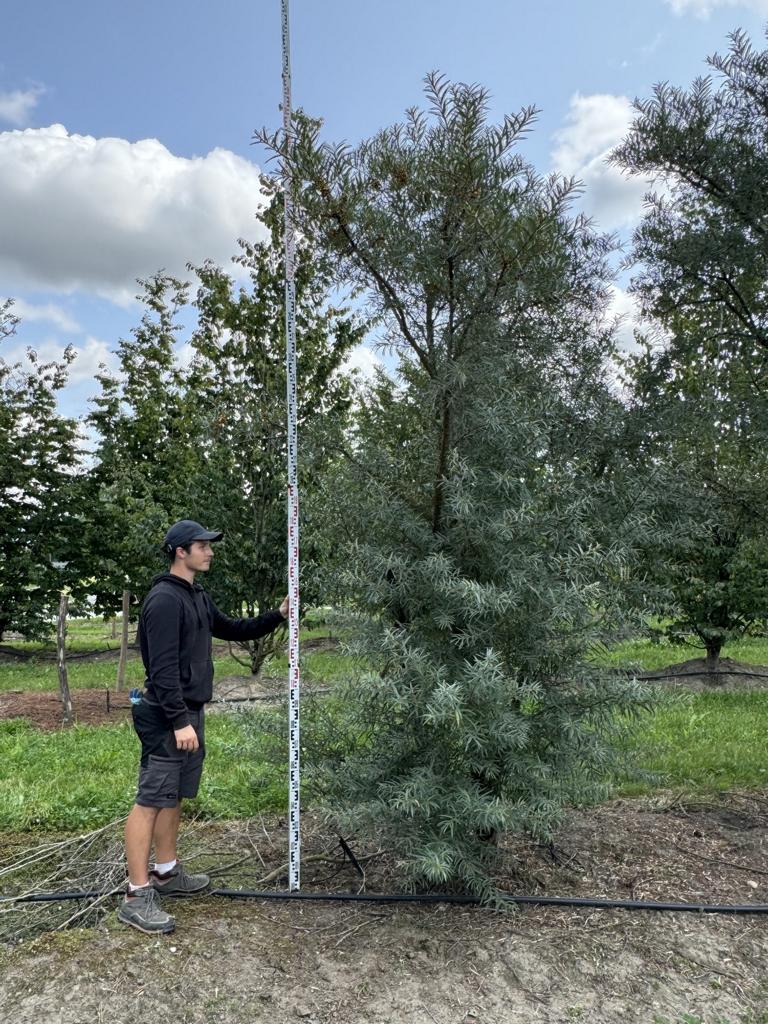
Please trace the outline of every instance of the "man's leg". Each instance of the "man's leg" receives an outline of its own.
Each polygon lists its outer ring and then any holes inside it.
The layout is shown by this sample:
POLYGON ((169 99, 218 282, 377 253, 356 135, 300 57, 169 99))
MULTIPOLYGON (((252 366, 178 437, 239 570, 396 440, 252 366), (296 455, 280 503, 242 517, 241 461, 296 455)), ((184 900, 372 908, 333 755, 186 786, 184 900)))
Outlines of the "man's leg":
POLYGON ((137 887, 149 885, 148 866, 153 834, 158 819, 163 810, 169 810, 135 804, 128 816, 125 828, 125 845, 128 875, 131 885, 137 887))
POLYGON ((209 876, 201 873, 191 875, 177 859, 177 842, 181 811, 181 799, 174 808, 163 808, 158 815, 154 827, 155 860, 156 866, 150 873, 151 885, 160 893, 177 896, 192 895, 203 892, 209 887, 209 876), (173 866, 166 870, 164 866, 172 862, 173 866), (164 869, 159 871, 157 865, 164 869))
POLYGON ((128 889, 118 911, 118 920, 149 934, 168 933, 174 930, 176 920, 161 909, 155 891, 149 882, 148 863, 154 827, 160 812, 159 808, 135 804, 128 816, 125 829, 125 843, 129 880, 128 889))
MULTIPOLYGON (((160 864, 167 863, 177 860, 177 841, 180 823, 181 809, 181 801, 174 807, 168 807, 160 809, 154 824, 155 861, 160 864)), ((146 855, 149 856, 149 849, 146 855)))
POLYGON ((125 845, 129 883, 125 898, 118 909, 118 920, 149 933, 167 933, 174 930, 174 918, 161 909, 154 886, 150 882, 148 866, 154 832, 160 815, 168 811, 175 812, 178 805, 182 758, 172 756, 173 748, 169 748, 169 726, 161 709, 143 700, 132 708, 134 727, 142 745, 138 790, 135 804, 128 816, 125 829, 125 845))
POLYGON ((186 754, 182 759, 181 775, 178 789, 179 799, 175 806, 161 809, 155 824, 154 834, 156 867, 150 872, 150 880, 156 891, 164 895, 185 896, 204 892, 209 886, 210 880, 208 875, 201 873, 190 874, 177 859, 177 840, 179 829, 182 798, 196 798, 200 781, 204 756, 203 712, 190 712, 191 723, 196 730, 200 744, 198 751, 186 754))

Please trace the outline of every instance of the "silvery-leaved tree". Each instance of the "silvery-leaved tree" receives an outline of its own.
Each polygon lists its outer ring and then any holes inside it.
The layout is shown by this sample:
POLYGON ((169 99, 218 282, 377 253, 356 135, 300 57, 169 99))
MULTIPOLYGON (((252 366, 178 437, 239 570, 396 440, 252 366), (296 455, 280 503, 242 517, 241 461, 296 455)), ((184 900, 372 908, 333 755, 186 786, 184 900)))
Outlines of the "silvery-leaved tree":
POLYGON ((399 358, 396 381, 379 375, 361 404, 349 450, 347 526, 352 536, 344 587, 358 608, 354 646, 368 667, 342 691, 339 730, 316 765, 329 802, 350 821, 371 820, 391 831, 415 885, 457 885, 490 896, 497 837, 508 829, 550 837, 567 801, 592 799, 603 791, 619 714, 640 707, 641 692, 606 678, 587 661, 592 647, 607 636, 641 516, 621 470, 612 464, 610 433, 621 425, 621 408, 604 385, 612 335, 606 324, 608 243, 569 210, 574 183, 538 176, 517 150, 535 120, 532 108, 490 125, 484 89, 427 79, 428 111, 410 110, 407 119, 354 148, 320 143, 319 123, 299 114, 291 137, 260 135, 280 156, 295 182, 299 228, 334 258, 345 282, 365 295, 381 341, 399 358))

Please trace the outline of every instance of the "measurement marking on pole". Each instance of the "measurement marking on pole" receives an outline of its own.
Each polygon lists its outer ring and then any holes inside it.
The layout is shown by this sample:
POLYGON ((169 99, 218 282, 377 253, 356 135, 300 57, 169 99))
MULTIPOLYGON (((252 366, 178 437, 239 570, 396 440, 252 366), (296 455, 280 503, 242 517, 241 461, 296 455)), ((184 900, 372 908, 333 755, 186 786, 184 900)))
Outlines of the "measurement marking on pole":
MULTIPOLYGON (((299 709, 300 687, 299 654, 299 504, 297 474, 297 378, 295 321, 296 313, 295 282, 294 278, 295 260, 294 211, 291 175, 284 165, 283 172, 284 186, 286 361, 288 424, 288 540, 289 626, 289 888, 291 892, 300 890, 300 713, 299 709)), ((282 26, 282 46, 283 122, 286 144, 291 140, 291 80, 288 0, 281 0, 282 26)))

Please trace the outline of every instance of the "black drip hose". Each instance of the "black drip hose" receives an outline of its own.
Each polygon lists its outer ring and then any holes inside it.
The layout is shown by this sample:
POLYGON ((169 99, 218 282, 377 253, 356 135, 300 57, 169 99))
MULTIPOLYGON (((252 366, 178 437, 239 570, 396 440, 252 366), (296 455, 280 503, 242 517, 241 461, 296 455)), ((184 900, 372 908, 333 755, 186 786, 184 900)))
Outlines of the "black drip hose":
MULTIPOLYGON (((704 904, 569 897, 500 894, 503 902, 524 905, 673 912, 689 912, 739 915, 756 914, 768 914, 768 904, 704 904)), ((342 901, 346 902, 395 903, 482 905, 481 897, 449 894, 377 894, 359 893, 297 892, 231 889, 212 889, 207 895, 231 898, 294 901, 342 901)), ((16 897, 0 897, 0 902, 25 903, 91 899, 111 894, 98 891, 74 891, 67 892, 39 893, 16 897)))

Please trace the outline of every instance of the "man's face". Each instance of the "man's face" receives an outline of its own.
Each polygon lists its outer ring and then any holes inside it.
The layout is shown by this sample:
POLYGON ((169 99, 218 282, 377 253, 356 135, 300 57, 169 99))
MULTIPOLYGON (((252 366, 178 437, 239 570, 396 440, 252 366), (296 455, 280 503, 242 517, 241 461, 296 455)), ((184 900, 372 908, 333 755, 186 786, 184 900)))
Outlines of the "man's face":
POLYGON ((184 561, 188 569, 196 572, 205 571, 209 569, 213 556, 213 549, 210 541, 200 541, 196 540, 191 543, 189 553, 185 555, 184 561))

